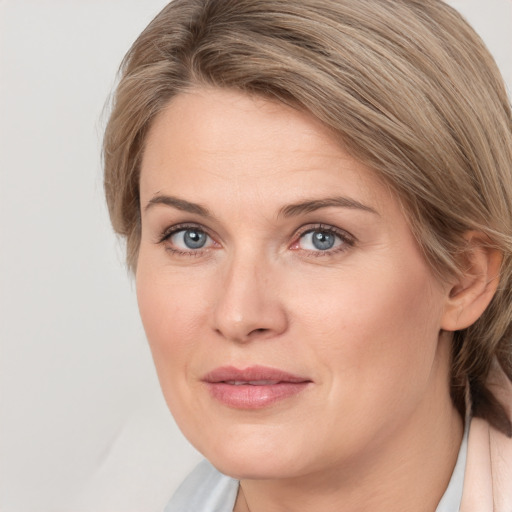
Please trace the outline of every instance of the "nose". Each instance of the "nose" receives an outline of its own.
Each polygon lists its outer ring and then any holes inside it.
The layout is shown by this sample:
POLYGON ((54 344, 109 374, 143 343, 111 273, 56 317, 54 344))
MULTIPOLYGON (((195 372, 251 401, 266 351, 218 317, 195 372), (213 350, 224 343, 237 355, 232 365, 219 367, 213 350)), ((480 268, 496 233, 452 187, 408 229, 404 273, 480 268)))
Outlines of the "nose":
POLYGON ((288 326, 288 316, 280 292, 280 273, 262 258, 240 256, 231 260, 223 270, 218 288, 218 292, 213 315, 214 328, 217 333, 226 339, 239 343, 243 343, 258 339, 269 339, 284 333, 288 326))

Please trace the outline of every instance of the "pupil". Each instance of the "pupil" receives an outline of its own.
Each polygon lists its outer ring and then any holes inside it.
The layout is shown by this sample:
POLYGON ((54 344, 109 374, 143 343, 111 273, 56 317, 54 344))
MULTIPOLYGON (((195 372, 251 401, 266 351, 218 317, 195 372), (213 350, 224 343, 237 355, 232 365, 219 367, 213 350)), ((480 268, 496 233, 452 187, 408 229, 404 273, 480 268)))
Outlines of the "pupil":
POLYGON ((315 248, 321 250, 327 250, 333 247, 335 242, 335 238, 333 234, 324 232, 313 232, 312 242, 315 248))
POLYGON ((205 233, 198 231, 190 230, 186 230, 184 236, 184 242, 187 247, 191 249, 196 249, 201 248, 205 245, 206 241, 206 237, 205 233))

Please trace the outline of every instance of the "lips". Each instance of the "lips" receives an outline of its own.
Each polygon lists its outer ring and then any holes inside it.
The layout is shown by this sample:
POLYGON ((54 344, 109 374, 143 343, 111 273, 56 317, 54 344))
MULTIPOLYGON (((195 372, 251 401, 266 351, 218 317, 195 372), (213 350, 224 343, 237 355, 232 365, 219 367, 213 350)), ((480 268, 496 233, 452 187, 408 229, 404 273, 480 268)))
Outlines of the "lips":
POLYGON ((256 366, 240 369, 231 367, 220 367, 205 375, 203 381, 214 399, 229 407, 237 409, 259 409, 271 406, 277 402, 290 398, 300 393, 312 383, 310 379, 270 367, 256 366))

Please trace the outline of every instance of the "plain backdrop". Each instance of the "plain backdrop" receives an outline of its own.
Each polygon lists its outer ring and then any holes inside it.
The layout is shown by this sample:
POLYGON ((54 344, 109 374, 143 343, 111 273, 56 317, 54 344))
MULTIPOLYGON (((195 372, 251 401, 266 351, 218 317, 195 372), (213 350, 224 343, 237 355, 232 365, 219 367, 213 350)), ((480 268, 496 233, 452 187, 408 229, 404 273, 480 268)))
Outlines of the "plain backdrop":
MULTIPOLYGON (((114 83, 118 65, 133 40, 166 2, 161 0, 0 0, 0 512, 160 512, 181 479, 200 458, 178 432, 162 399, 138 315, 133 283, 123 265, 123 250, 110 228, 102 195, 100 143, 106 116, 103 108, 114 83)), ((450 2, 462 11, 483 36, 512 88, 512 0, 455 0, 450 2)))

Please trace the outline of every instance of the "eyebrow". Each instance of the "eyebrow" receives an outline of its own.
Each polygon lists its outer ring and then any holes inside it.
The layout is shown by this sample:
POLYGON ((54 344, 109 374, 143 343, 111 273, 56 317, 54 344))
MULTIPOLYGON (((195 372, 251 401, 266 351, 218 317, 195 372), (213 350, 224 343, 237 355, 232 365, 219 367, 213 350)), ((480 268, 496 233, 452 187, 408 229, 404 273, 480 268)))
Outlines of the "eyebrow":
MULTIPOLYGON (((341 196, 342 197, 333 197, 308 200, 284 206, 279 211, 278 216, 289 217, 310 213, 319 209, 330 207, 340 207, 344 208, 357 209, 379 215, 376 210, 353 199, 341 196)), ((173 196, 163 195, 158 194, 154 196, 145 207, 145 211, 156 205, 165 205, 175 208, 179 210, 209 218, 213 218, 213 216, 207 208, 199 204, 190 202, 173 196)))
POLYGON ((279 216, 290 217, 310 213, 319 209, 330 207, 338 207, 362 210, 378 215, 379 215, 377 211, 371 207, 363 204, 351 198, 341 196, 339 197, 333 197, 308 200, 285 206, 279 211, 279 216))
POLYGON ((208 209, 196 203, 193 203, 176 197, 165 195, 155 195, 147 204, 144 209, 146 211, 152 207, 159 204, 169 206, 185 212, 199 215, 204 217, 211 218, 212 216, 208 209))

